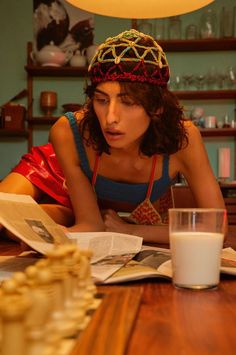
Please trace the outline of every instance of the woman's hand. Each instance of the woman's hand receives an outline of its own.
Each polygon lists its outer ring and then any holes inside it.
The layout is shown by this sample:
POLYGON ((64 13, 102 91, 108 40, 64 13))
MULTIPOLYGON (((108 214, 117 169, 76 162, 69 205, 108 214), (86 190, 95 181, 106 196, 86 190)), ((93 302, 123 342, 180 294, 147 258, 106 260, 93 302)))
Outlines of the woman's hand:
POLYGON ((115 211, 111 209, 106 209, 108 210, 102 210, 101 212, 105 226, 105 230, 107 231, 114 232, 129 234, 130 234, 130 230, 129 226, 131 226, 123 220, 115 211))

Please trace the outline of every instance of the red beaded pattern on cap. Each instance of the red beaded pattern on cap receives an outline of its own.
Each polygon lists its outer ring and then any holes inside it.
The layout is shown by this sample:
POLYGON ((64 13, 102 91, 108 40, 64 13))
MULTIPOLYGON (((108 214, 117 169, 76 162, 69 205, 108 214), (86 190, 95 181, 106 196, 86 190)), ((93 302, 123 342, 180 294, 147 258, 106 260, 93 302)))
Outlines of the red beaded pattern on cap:
POLYGON ((92 82, 97 83, 104 81, 120 81, 147 82, 153 84, 157 84, 161 86, 166 85, 169 79, 169 68, 165 54, 162 49, 152 37, 132 29, 132 30, 124 32, 115 37, 109 38, 101 45, 99 47, 90 64, 88 71, 92 82), (143 39, 148 39, 148 45, 143 44, 143 39))

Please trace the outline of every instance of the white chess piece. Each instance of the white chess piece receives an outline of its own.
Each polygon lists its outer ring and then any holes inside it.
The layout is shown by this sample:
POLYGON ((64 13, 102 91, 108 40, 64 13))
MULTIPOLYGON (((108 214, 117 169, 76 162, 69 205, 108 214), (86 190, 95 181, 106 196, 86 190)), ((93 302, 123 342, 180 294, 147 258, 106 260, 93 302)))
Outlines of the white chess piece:
POLYGON ((2 289, 2 295, 0 303, 0 313, 2 320, 2 355, 27 355, 27 345, 25 337, 25 316, 29 310, 32 303, 28 296, 24 293, 20 293, 17 289, 17 285, 16 281, 10 279, 3 282, 2 289))
POLYGON ((53 276, 54 298, 54 307, 52 315, 52 320, 53 326, 52 324, 53 329, 63 337, 69 337, 74 336, 77 332, 75 322, 71 321, 67 316, 65 311, 64 292, 64 279, 68 276, 66 267, 63 262, 63 258, 65 253, 62 248, 58 247, 48 252, 49 266, 53 276))
POLYGON ((27 351, 27 355, 43 355, 49 352, 49 350, 45 341, 46 335, 46 327, 48 322, 49 322, 52 311, 52 303, 49 297, 44 291, 41 286, 45 284, 49 284, 52 280, 51 275, 42 271, 35 265, 27 267, 25 271, 27 278, 27 282, 29 286, 29 292, 32 302, 32 306, 27 314, 26 319, 26 325, 27 351))

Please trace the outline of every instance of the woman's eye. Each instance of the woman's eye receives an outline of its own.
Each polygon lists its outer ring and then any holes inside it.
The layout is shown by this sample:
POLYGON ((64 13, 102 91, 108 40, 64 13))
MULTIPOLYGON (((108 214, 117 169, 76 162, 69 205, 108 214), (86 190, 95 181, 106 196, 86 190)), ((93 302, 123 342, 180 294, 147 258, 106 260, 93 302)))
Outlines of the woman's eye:
POLYGON ((100 97, 96 97, 95 95, 94 100, 100 104, 107 104, 108 103, 108 99, 106 98, 100 97))
POLYGON ((121 100, 122 104, 129 106, 137 105, 137 104, 132 98, 126 97, 122 97, 121 100))

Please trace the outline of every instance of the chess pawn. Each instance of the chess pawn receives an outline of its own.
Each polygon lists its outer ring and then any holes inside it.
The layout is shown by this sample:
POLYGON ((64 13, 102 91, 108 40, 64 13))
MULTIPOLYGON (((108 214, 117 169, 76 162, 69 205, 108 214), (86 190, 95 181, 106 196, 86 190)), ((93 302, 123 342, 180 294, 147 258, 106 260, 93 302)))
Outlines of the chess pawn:
MULTIPOLYGON (((2 336, 2 322, 1 313, 0 315, 0 348, 1 350, 2 336)), ((0 301, 2 299, 3 293, 2 289, 0 287, 0 301)))
POLYGON ((18 292, 17 287, 17 283, 13 280, 5 280, 2 285, 2 295, 0 303, 0 315, 2 319, 2 341, 1 346, 2 350, 1 355, 27 355, 27 343, 25 337, 25 317, 30 308, 32 303, 28 296, 24 293, 22 294, 18 292))
POLYGON ((39 279, 38 277, 39 286, 43 292, 44 292, 48 299, 50 303, 51 308, 49 320, 48 321, 44 328, 45 328, 45 343, 47 344, 47 348, 52 349, 52 355, 56 354, 55 353, 55 349, 58 349, 61 339, 62 338, 60 334, 56 333, 53 328, 53 314, 54 306, 55 292, 53 284, 53 276, 51 270, 49 266, 49 260, 45 258, 39 260, 36 264, 36 266, 38 269, 39 279), (46 279, 48 281, 45 281, 45 277, 46 279))
POLYGON ((66 270, 66 266, 64 265, 63 260, 65 253, 64 248, 57 247, 48 252, 49 266, 53 276, 54 298, 54 308, 52 314, 52 328, 59 334, 63 337, 69 337, 74 336, 77 332, 76 324, 70 318, 69 320, 65 311, 65 304, 64 297, 65 295, 64 280, 68 275, 66 270))
POLYGON ((96 288, 92 280, 91 273, 91 269, 90 264, 92 253, 90 250, 81 250, 80 272, 80 283, 83 288, 84 286, 84 298, 86 299, 88 307, 92 307, 91 306, 94 301, 94 297, 96 292, 96 288))
POLYGON ((72 271, 72 275, 73 279, 72 278, 73 286, 73 299, 74 307, 79 310, 82 314, 82 319, 78 322, 77 327, 78 330, 81 330, 85 328, 87 324, 87 319, 86 315, 87 307, 87 302, 84 297, 84 287, 81 287, 79 274, 80 272, 80 265, 81 255, 79 250, 77 250, 73 255, 73 257, 75 261, 72 271))
POLYGON ((76 321, 76 324, 80 323, 83 321, 85 312, 79 307, 78 307, 76 302, 74 298, 74 288, 75 286, 73 273, 74 267, 76 263, 76 259, 74 258, 74 254, 77 252, 78 248, 76 245, 72 244, 67 244, 69 245, 64 245, 63 248, 65 252, 65 257, 64 255, 63 261, 67 269, 67 276, 64 280, 64 293, 65 311, 67 315, 72 321, 76 321))
POLYGON ((17 289, 18 291, 23 293, 24 292, 28 292, 27 277, 25 273, 23 272, 16 272, 12 275, 12 279, 17 283, 17 289))
POLYGON ((78 324, 78 329, 81 330, 85 329, 88 324, 90 317, 88 313, 88 311, 96 307, 94 304, 94 294, 88 287, 91 281, 90 263, 90 259, 92 255, 92 252, 88 250, 80 250, 79 264, 78 271, 77 288, 76 293, 77 291, 77 297, 81 300, 78 302, 83 302, 83 310, 85 311, 85 315, 83 321, 83 322, 78 324))
POLYGON ((35 266, 28 266, 25 271, 27 277, 29 288, 29 292, 32 302, 32 306, 27 314, 26 319, 26 332, 27 344, 28 350, 27 355, 42 355, 47 352, 47 347, 45 343, 45 328, 50 318, 52 310, 52 303, 49 298, 41 288, 41 284, 49 284, 51 281, 50 274, 41 271, 35 266))

